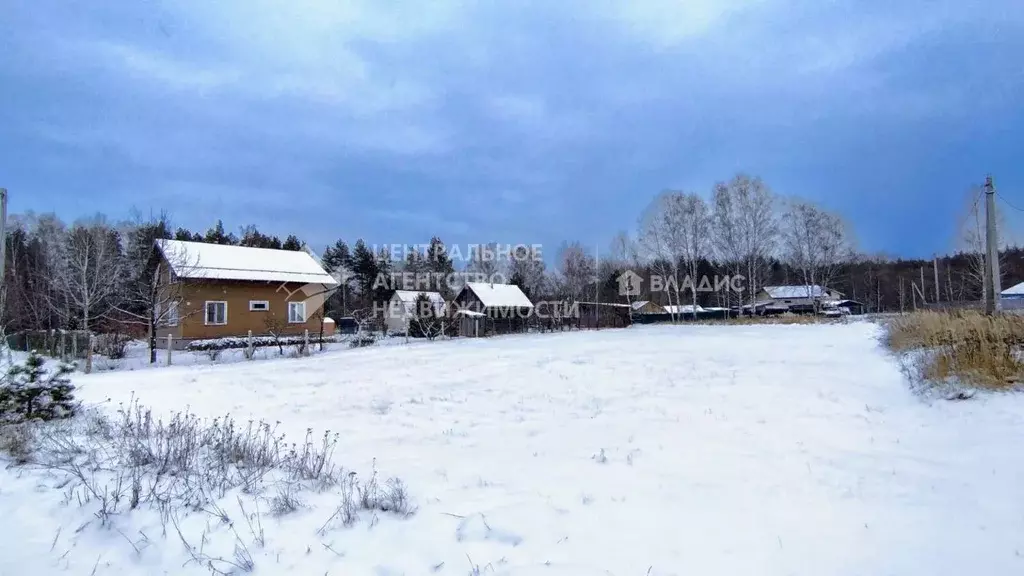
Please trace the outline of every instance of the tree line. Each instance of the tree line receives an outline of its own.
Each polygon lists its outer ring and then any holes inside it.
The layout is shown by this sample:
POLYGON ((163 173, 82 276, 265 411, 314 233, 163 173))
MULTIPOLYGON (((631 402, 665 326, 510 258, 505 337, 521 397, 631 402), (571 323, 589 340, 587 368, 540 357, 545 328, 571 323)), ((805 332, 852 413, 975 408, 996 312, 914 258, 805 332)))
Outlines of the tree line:
POLYGON ((154 327, 171 311, 166 291, 158 291, 160 268, 152 253, 157 239, 167 239, 295 250, 304 250, 304 244, 293 234, 285 238, 264 234, 252 225, 241 227, 238 234, 227 232, 221 220, 204 233, 173 227, 166 215, 145 219, 138 217, 116 223, 101 214, 68 224, 54 214, 12 214, 7 225, 5 274, 0 292, 0 326, 6 334, 31 331, 74 330, 89 332, 132 334, 150 333, 151 339, 151 358, 155 359, 154 327))
MULTIPOLYGON (((670 190, 656 195, 637 220, 634 230, 619 232, 601 257, 578 241, 564 241, 553 259, 524 246, 504 255, 495 243, 481 244, 457 263, 439 235, 398 259, 389 248, 377 248, 358 238, 352 245, 341 238, 318 253, 327 271, 339 273, 343 283, 327 302, 325 315, 335 318, 350 316, 369 318, 399 285, 383 280, 397 273, 429 276, 430 284, 414 286, 417 291, 437 291, 450 300, 459 286, 447 279, 456 271, 500 278, 519 286, 533 300, 618 303, 645 298, 659 303, 733 307, 749 302, 763 286, 816 284, 834 288, 874 312, 899 311, 927 302, 971 302, 983 298, 983 237, 976 198, 965 212, 957 234, 957 252, 931 260, 902 259, 859 253, 852 229, 842 217, 810 201, 779 196, 759 177, 740 174, 714 185, 708 195, 670 190), (681 280, 664 291, 652 292, 648 284, 636 298, 622 298, 617 280, 626 269, 644 276, 685 277, 744 276, 745 292, 688 290, 681 280)), ((292 250, 308 249, 298 235, 276 236, 263 233, 253 224, 230 232, 220 220, 203 233, 173 226, 166 215, 115 222, 102 214, 68 224, 54 214, 25 214, 9 217, 1 325, 7 332, 60 329, 91 331, 129 330, 144 333, 161 321, 167 307, 160 305, 152 249, 157 238, 292 250)), ((1024 259, 1020 248, 1008 246, 1000 253, 1004 282, 1024 280, 1024 259)))
MULTIPOLYGON (((635 230, 617 233, 608 256, 598 261, 577 242, 565 245, 558 259, 563 289, 572 298, 615 302, 623 300, 616 280, 623 270, 632 270, 647 279, 654 275, 679 279, 665 290, 652 291, 649 282, 633 300, 650 300, 663 305, 676 305, 736 307, 753 301, 762 287, 777 285, 821 285, 838 291, 873 312, 894 312, 936 303, 969 303, 984 299, 984 220, 979 201, 981 189, 969 190, 965 209, 960 213, 952 243, 956 251, 930 260, 893 258, 882 254, 869 255, 859 251, 853 229, 842 216, 809 200, 777 195, 761 178, 740 173, 728 180, 715 183, 708 195, 671 189, 655 196, 639 217, 635 230), (682 278, 690 278, 695 286, 704 277, 743 275, 746 289, 741 293, 725 290, 705 292, 685 288, 682 278)), ((1001 246, 1000 257, 1003 286, 1024 280, 1024 251, 1004 241, 1001 246)), ((1007 238, 1011 236, 1001 213, 996 216, 1007 238)))

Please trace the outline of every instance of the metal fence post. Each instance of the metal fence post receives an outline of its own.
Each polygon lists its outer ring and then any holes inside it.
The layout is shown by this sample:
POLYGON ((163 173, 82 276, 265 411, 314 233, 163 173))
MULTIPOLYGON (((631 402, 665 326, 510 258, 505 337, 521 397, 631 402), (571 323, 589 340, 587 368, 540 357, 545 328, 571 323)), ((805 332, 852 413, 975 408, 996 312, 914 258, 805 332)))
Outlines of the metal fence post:
POLYGON ((173 335, 168 333, 167 337, 166 358, 166 365, 169 366, 172 364, 173 335))
POLYGON ((304 355, 310 355, 309 342, 309 332, 308 328, 304 330, 304 355))

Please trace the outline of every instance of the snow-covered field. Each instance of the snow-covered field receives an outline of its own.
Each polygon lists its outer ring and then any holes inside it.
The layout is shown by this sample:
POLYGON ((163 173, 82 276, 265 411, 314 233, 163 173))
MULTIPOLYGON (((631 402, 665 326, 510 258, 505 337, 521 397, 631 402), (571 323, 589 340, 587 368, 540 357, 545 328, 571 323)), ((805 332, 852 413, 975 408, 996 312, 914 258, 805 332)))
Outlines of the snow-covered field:
MULTIPOLYGON (((294 439, 309 429, 339 431, 338 462, 365 475, 373 468, 404 480, 419 510, 407 520, 389 517, 317 534, 332 510, 323 506, 277 519, 264 516, 265 545, 252 547, 256 574, 332 575, 503 574, 513 575, 824 574, 1024 574, 1024 399, 1017 395, 987 396, 964 402, 926 402, 910 393, 897 365, 877 343, 879 327, 866 321, 835 325, 670 326, 439 342, 425 345, 344 350, 308 358, 76 376, 80 397, 91 403, 128 401, 132 394, 163 413, 188 407, 201 415, 274 420, 294 439)), ((93 516, 87 508, 60 505, 60 492, 37 487, 48 480, 39 471, 0 471, 0 574, 154 575, 207 573, 190 560, 177 536, 162 536, 153 515, 139 512, 114 519, 114 530, 93 525, 75 531, 93 516), (149 542, 139 553, 132 548, 142 532, 149 542)))

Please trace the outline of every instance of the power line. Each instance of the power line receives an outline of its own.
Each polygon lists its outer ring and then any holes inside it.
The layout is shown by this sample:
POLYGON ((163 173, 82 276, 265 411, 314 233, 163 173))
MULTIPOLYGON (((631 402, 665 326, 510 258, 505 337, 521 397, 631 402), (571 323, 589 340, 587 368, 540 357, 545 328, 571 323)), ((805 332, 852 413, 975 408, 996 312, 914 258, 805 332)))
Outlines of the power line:
POLYGON ((1021 208, 1016 206, 1008 201, 1003 195, 997 195, 998 200, 999 199, 1012 209, 1024 212, 1024 209, 1021 208))

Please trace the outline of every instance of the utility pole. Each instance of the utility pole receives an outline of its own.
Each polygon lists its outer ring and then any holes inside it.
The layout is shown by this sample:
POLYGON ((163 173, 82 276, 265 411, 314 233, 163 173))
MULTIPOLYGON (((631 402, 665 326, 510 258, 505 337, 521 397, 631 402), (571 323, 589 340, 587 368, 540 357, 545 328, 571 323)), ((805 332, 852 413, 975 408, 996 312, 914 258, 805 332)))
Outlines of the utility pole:
POLYGON ((995 188, 993 179, 989 174, 985 182, 986 210, 986 244, 987 248, 985 285, 987 289, 988 298, 985 304, 986 314, 994 314, 1000 312, 1000 298, 1001 288, 999 266, 998 241, 995 208, 995 188))

